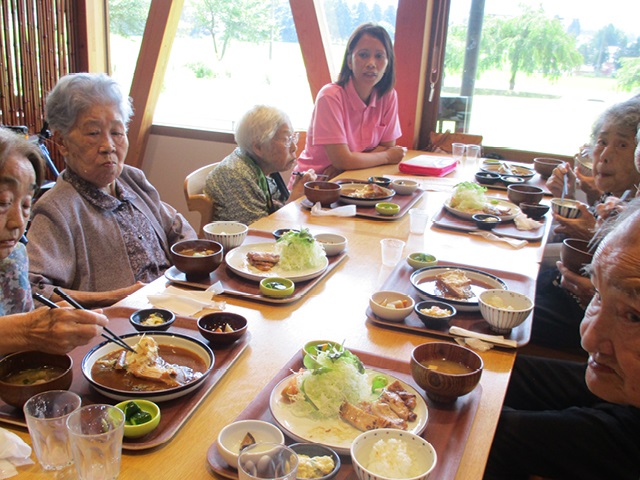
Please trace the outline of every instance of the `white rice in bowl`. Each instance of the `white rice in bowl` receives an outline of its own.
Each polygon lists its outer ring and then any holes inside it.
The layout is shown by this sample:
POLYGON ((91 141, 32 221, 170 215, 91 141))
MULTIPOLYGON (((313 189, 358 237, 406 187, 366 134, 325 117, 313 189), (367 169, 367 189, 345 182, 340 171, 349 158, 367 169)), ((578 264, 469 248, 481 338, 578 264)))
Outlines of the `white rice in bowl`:
POLYGON ((404 441, 393 438, 385 440, 381 439, 375 442, 369 456, 369 463, 364 467, 375 474, 389 478, 400 479, 404 479, 419 476, 422 472, 410 450, 404 441))

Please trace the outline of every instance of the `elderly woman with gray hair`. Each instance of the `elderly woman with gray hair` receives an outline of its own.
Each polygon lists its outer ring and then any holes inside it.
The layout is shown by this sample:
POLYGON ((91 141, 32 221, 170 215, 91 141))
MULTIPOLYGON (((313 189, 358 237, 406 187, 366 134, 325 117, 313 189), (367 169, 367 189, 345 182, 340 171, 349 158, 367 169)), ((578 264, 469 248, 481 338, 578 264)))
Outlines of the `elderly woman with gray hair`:
POLYGON ((269 106, 259 105, 246 112, 237 124, 235 138, 238 147, 212 170, 206 179, 205 193, 213 202, 213 221, 228 220, 249 224, 274 212, 285 204, 302 196, 304 183, 317 179, 312 169, 296 177, 289 192, 279 173, 290 170, 294 166, 296 159, 295 155, 298 136, 294 131, 288 116, 280 110, 269 106))
POLYGON ((66 164, 54 187, 35 204, 31 226, 28 231, 28 250, 30 265, 30 279, 33 290, 56 300, 53 288, 58 285, 86 307, 110 305, 163 274, 170 266, 170 246, 179 240, 197 237, 196 232, 174 208, 162 202, 156 189, 149 183, 141 170, 124 164, 128 149, 127 126, 132 113, 131 101, 112 78, 104 74, 77 73, 62 77, 46 99, 46 117, 66 164))

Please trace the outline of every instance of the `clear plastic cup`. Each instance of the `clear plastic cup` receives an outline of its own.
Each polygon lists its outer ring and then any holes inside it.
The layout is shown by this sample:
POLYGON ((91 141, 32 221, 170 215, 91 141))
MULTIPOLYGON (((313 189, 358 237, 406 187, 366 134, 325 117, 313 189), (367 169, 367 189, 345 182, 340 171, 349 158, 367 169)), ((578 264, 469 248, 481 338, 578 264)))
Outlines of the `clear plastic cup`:
POLYGON ((414 208, 409 210, 410 222, 410 233, 417 234, 424 234, 426 228, 428 223, 429 216, 427 210, 414 208))
POLYGON ((469 163, 476 164, 481 156, 481 146, 479 145, 466 145, 466 154, 467 162, 469 163))
POLYGON ((27 425, 37 459, 44 470, 61 470, 74 463, 66 427, 67 416, 81 407, 81 398, 73 392, 62 390, 54 390, 35 395, 26 402, 23 408, 27 425))
POLYGON ((405 245, 405 242, 401 240, 393 238, 388 238, 380 240, 381 247, 382 261, 383 265, 388 266, 394 266, 401 260, 402 256, 403 249, 405 245))
POLYGON ((461 162, 465 152, 466 146, 465 144, 461 143, 452 143, 452 155, 455 160, 459 163, 461 162))

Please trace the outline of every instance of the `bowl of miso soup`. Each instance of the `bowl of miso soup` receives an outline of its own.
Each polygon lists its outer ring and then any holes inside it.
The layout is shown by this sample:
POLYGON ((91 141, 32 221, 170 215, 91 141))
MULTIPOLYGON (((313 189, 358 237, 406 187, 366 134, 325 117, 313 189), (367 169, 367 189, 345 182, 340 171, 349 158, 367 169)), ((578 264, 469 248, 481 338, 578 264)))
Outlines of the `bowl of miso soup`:
POLYGON ((425 392, 432 401, 444 404, 455 402, 458 397, 468 394, 477 386, 480 380, 483 368, 483 362, 481 357, 471 350, 455 343, 443 342, 431 342, 416 346, 411 355, 410 367, 413 379, 425 392))
POLYGON ((0 360, 0 398, 7 404, 17 408, 22 408, 25 402, 34 395, 48 390, 68 390, 71 385, 73 377, 72 369, 73 361, 69 355, 59 355, 33 351, 26 351, 10 354, 0 360))
POLYGON ((203 239, 197 239, 195 240, 185 240, 175 243, 171 248, 171 259, 175 267, 182 272, 188 277, 208 277, 211 273, 217 269, 223 260, 223 245, 213 240, 203 239))

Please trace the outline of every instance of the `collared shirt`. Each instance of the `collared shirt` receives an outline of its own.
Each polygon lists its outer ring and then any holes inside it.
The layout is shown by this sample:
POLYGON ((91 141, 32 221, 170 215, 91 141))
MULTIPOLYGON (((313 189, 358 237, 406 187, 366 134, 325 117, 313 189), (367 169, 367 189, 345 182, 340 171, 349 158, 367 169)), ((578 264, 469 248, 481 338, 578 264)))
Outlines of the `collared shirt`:
POLYGON ((401 136, 398 114, 397 92, 393 90, 380 97, 374 92, 368 105, 361 100, 356 91, 351 78, 344 88, 334 83, 326 85, 321 89, 317 97, 311 122, 307 133, 305 149, 298 160, 296 171, 304 171, 310 168, 321 174, 331 163, 323 146, 333 144, 347 144, 351 152, 364 152, 372 150, 384 142, 394 141, 401 136))
POLYGON ((162 275, 171 265, 165 254, 160 241, 147 217, 131 203, 137 197, 121 183, 116 180, 116 197, 108 195, 80 177, 68 168, 63 173, 64 179, 70 183, 82 197, 97 208, 113 214, 120 229, 135 279, 142 282, 148 283, 162 275))
POLYGON ((28 274, 28 263, 25 245, 19 242, 9 256, 0 262, 0 316, 28 312, 32 310, 33 304, 28 274))

